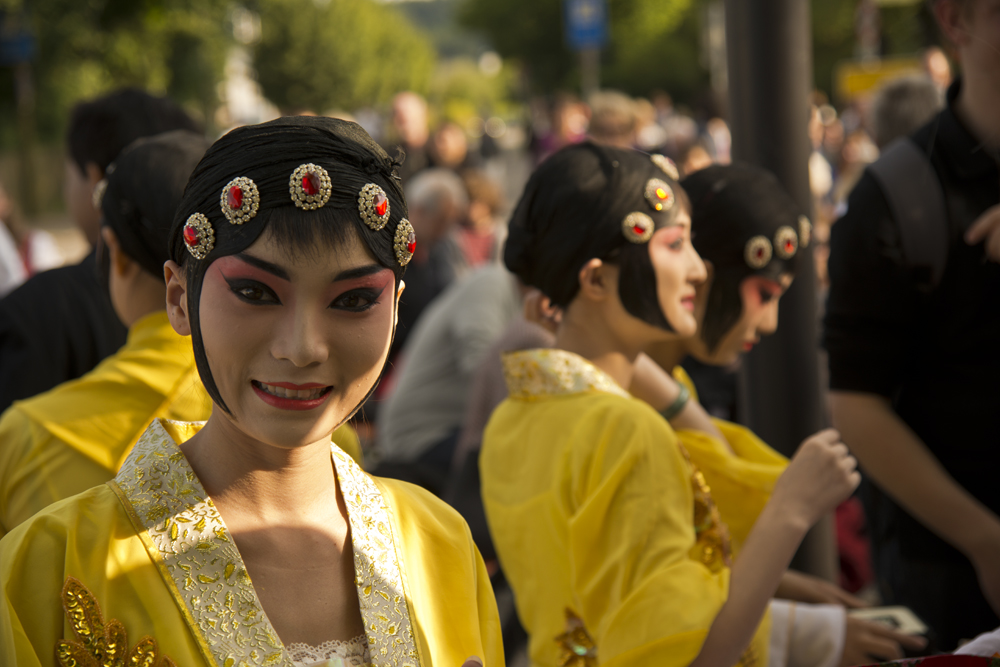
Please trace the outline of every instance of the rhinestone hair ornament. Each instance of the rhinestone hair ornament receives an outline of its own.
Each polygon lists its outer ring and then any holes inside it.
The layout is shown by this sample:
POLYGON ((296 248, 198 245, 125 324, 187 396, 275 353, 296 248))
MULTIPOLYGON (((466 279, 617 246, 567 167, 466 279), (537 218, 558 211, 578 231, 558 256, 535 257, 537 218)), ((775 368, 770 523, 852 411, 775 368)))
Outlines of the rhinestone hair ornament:
POLYGON ((389 200, 381 187, 373 183, 367 183, 359 193, 358 202, 359 212, 366 225, 374 231, 378 231, 385 227, 390 217, 390 211, 389 200))
POLYGON ((294 205, 304 210, 315 210, 320 208, 328 202, 332 191, 332 183, 327 170, 320 166, 312 163, 307 163, 299 166, 292 173, 289 180, 289 192, 294 205))
POLYGON ((197 260, 201 260, 208 256, 214 247, 215 236, 213 228, 207 217, 200 213, 195 213, 188 217, 182 231, 184 243, 189 253, 197 260))
POLYGON ((794 256, 799 246, 798 236, 793 228, 789 226, 782 226, 775 232, 774 239, 774 251, 781 259, 789 259, 794 256))
POLYGON ((394 250, 397 260, 401 266, 406 266, 411 260, 415 252, 416 246, 416 237, 415 232, 410 222, 405 217, 398 223, 394 237, 394 250))
POLYGON ((747 265, 756 270, 765 267, 770 261, 772 257, 772 246, 770 241, 766 236, 758 235, 748 240, 745 247, 744 256, 747 265))
POLYGON ((220 196, 220 206, 223 213, 231 224, 241 225, 255 217, 259 209, 260 198, 258 189, 254 181, 246 177, 237 177, 231 181, 224 187, 220 196))
POLYGON ((680 176, 679 171, 675 163, 669 158, 660 154, 654 154, 649 157, 664 173, 674 181, 680 182, 680 176))
POLYGON ((647 201, 655 211, 669 211, 674 205, 676 198, 671 186, 661 179, 650 179, 647 183, 645 187, 644 195, 647 201))
POLYGON ((648 242, 654 233, 655 227, 654 222, 650 216, 641 212, 632 212, 625 217, 622 222, 622 231, 627 240, 632 243, 639 244, 648 242))
POLYGON ((812 231, 812 225, 808 218, 804 215, 800 215, 798 219, 799 233, 799 243, 802 248, 808 247, 811 241, 812 231))

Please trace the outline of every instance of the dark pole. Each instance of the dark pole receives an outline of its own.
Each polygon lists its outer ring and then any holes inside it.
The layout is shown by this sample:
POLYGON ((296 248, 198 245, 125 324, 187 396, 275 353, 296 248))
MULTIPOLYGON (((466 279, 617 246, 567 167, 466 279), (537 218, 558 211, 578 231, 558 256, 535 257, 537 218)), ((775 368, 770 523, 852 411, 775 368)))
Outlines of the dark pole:
MULTIPOLYGON (((804 212, 812 212, 807 166, 810 150, 807 129, 809 109, 808 96, 812 86, 812 57, 809 3, 805 0, 726 0, 727 50, 730 118, 734 159, 755 164, 773 171, 804 212)), ((794 283, 780 302, 780 326, 775 334, 766 338, 745 358, 740 380, 741 419, 766 442, 785 455, 792 455, 802 440, 825 426, 819 379, 816 278, 811 247, 800 250, 799 269, 794 283)), ((835 558, 830 520, 809 535, 794 564, 800 568, 829 578, 835 573, 835 558)))

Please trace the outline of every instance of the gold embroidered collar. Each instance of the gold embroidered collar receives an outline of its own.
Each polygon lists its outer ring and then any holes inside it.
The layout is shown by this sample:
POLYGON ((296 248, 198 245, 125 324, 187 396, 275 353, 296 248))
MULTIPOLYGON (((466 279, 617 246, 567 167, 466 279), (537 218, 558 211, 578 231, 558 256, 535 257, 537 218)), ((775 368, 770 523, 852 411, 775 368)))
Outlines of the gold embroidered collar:
POLYGON ((624 397, 631 396, 607 374, 579 355, 561 349, 535 349, 505 353, 502 359, 507 386, 511 398, 529 400, 545 396, 555 396, 595 391, 615 394, 624 397))
MULTIPOLYGON (((116 478, 108 483, 121 500, 143 542, 199 642, 207 661, 220 667, 267 666, 293 667, 291 659, 265 614, 235 544, 220 515, 179 448, 158 419, 153 421, 129 455, 116 478)), ((375 482, 335 445, 331 452, 350 520, 358 595, 373 665, 419 665, 419 663, 389 509, 375 482)))

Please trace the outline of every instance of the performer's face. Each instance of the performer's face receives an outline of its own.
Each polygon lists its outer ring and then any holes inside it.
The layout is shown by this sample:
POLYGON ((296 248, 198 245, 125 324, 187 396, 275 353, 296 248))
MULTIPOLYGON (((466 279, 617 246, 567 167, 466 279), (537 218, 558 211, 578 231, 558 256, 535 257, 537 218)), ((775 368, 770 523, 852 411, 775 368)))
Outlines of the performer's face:
POLYGON ((378 264, 363 243, 353 234, 347 242, 333 247, 320 247, 309 253, 292 252, 266 232, 244 252, 215 260, 205 274, 200 304, 201 330, 208 362, 221 395, 233 414, 229 417, 238 428, 257 440, 287 449, 317 442, 329 435, 365 397, 377 379, 389 351, 397 298, 393 271, 378 264))
POLYGON ((694 335, 697 328, 697 321, 695 317, 695 304, 696 286, 707 278, 705 265, 691 243, 690 226, 690 216, 684 211, 680 211, 675 218, 676 224, 656 230, 648 244, 648 249, 657 280, 656 290, 659 303, 665 317, 678 336, 685 337, 694 335))
MULTIPOLYGON (((699 334, 691 342, 691 354, 704 363, 721 366, 732 364, 744 353, 749 352, 760 341, 761 337, 774 333, 778 325, 778 306, 780 298, 791 284, 793 277, 789 274, 782 274, 777 282, 760 276, 749 276, 743 279, 739 287, 742 305, 740 318, 736 323, 723 337, 715 349, 710 351, 699 334)), ((698 322, 703 324, 708 293, 711 288, 710 281, 706 283, 699 292, 698 322)))

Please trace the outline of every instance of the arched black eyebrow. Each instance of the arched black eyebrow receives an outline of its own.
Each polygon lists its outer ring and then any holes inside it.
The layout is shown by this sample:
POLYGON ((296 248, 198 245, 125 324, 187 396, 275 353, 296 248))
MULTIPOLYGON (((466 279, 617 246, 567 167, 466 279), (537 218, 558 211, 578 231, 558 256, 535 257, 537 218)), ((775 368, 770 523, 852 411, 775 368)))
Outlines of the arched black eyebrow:
MULTIPOLYGON (((289 273, 282 267, 247 253, 240 253, 235 256, 245 262, 253 266, 284 280, 289 281, 290 277, 289 273)), ((385 267, 374 263, 345 270, 336 275, 331 282, 334 282, 365 277, 382 271, 385 267)))
POLYGON ((246 253, 240 253, 235 256, 245 262, 253 266, 284 280, 289 281, 290 277, 287 271, 281 267, 277 265, 246 253))

